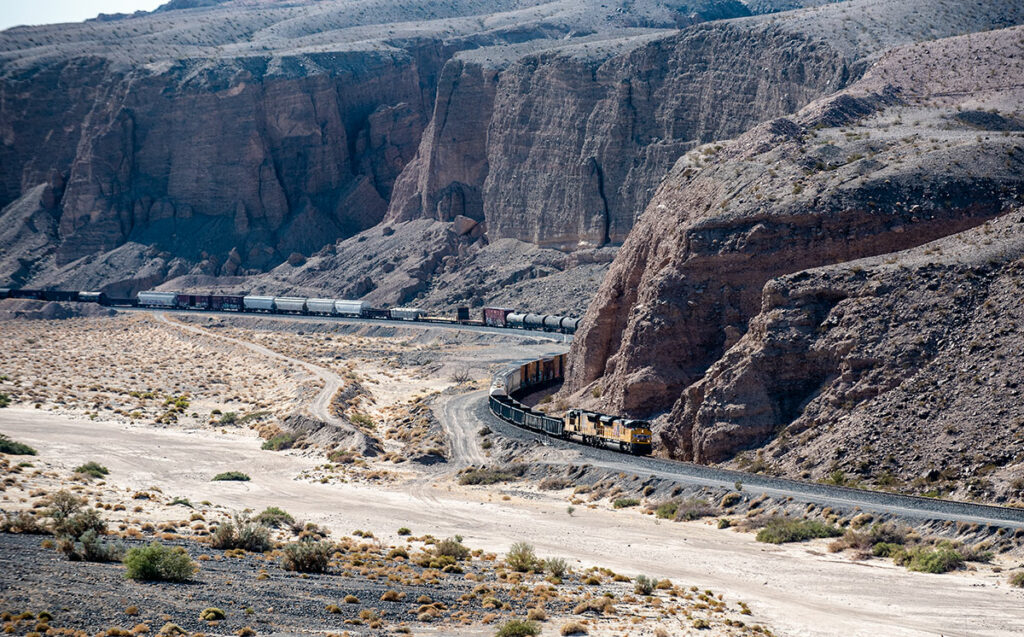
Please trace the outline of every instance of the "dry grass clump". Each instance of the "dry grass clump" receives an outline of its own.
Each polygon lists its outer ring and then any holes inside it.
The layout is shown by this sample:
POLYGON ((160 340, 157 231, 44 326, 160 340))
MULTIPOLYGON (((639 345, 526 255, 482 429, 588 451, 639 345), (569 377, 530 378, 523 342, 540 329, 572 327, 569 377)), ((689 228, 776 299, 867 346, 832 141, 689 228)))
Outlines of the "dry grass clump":
POLYGON ((573 609, 573 614, 583 614, 589 612, 601 614, 615 614, 615 609, 613 599, 602 596, 585 599, 577 604, 573 609))
POLYGON ((563 625, 560 630, 560 634, 563 636, 582 635, 587 635, 588 631, 586 626, 580 622, 572 621, 563 625))

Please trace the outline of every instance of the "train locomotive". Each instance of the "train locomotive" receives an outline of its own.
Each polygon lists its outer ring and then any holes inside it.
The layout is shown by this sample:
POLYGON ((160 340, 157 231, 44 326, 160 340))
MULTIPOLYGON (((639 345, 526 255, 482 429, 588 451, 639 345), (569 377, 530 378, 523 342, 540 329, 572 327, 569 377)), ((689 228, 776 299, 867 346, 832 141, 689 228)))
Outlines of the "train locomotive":
POLYGON ((636 455, 650 455, 652 451, 652 434, 649 422, 578 409, 569 409, 563 418, 554 417, 532 409, 518 401, 515 397, 528 390, 537 390, 561 380, 564 376, 566 354, 537 360, 499 372, 494 378, 490 387, 489 407, 496 416, 513 424, 558 438, 578 441, 591 446, 608 448, 636 455))

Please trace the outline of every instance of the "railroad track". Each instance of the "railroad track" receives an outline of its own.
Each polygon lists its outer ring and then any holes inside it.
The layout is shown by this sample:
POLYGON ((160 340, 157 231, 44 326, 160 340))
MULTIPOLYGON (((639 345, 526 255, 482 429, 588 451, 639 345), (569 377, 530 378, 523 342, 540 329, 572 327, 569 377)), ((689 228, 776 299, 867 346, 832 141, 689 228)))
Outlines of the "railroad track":
MULTIPOLYGON (((481 390, 452 398, 447 408, 438 414, 450 436, 464 436, 484 425, 507 437, 540 442, 551 446, 576 450, 592 465, 625 472, 642 473, 691 485, 731 489, 740 481, 744 490, 754 490, 775 498, 790 498, 815 505, 849 508, 919 520, 944 520, 1018 529, 1024 529, 1024 509, 886 493, 753 474, 658 458, 632 456, 546 436, 514 425, 495 416, 488 407, 488 392, 481 390), (445 421, 470 415, 478 422, 472 426, 445 421)), ((357 318, 259 314, 261 319, 313 323, 334 322, 400 328, 459 330, 569 343, 573 336, 493 327, 423 323, 357 318)), ((199 315, 230 317, 249 316, 231 312, 207 311, 199 315)), ((156 313, 150 308, 120 308, 116 311, 156 313)), ((158 310, 165 314, 197 315, 194 311, 158 310)))

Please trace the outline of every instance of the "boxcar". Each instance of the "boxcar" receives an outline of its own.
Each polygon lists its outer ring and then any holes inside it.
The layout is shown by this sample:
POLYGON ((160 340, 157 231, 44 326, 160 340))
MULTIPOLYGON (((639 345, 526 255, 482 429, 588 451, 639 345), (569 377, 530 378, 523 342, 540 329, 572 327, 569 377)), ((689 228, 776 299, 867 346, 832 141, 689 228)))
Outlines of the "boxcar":
POLYGON ((483 307, 483 320, 485 325, 497 327, 506 327, 507 324, 506 317, 514 311, 510 308, 490 307, 483 307))
POLYGON ((244 307, 244 297, 240 296, 210 295, 210 308, 219 311, 242 311, 244 307))
POLYGON ((202 310, 206 310, 210 308, 210 295, 200 295, 178 294, 176 297, 176 306, 181 309, 202 310))

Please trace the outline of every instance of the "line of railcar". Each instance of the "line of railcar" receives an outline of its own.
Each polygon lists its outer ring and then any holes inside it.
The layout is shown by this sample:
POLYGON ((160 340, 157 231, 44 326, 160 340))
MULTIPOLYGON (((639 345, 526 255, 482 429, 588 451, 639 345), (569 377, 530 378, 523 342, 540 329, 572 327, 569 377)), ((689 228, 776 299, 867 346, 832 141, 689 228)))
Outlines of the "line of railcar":
POLYGON ((469 307, 457 307, 455 317, 434 315, 424 309, 412 307, 398 307, 387 309, 372 308, 366 301, 325 298, 314 298, 260 295, 246 295, 186 294, 177 292, 143 291, 133 298, 116 298, 102 292, 25 289, 0 289, 0 299, 11 298, 52 301, 89 302, 110 306, 133 306, 161 309, 204 311, 221 311, 303 315, 356 317, 387 320, 475 325, 556 332, 567 334, 575 334, 579 319, 559 316, 517 313, 511 308, 486 307, 481 310, 478 319, 472 318, 469 307))
POLYGON ((649 422, 578 409, 569 409, 562 418, 548 415, 523 404, 516 397, 558 382, 564 377, 566 354, 532 361, 500 372, 494 377, 489 394, 489 406, 492 413, 510 423, 562 439, 578 441, 591 446, 608 448, 635 455, 650 455, 652 451, 652 434, 649 422))

